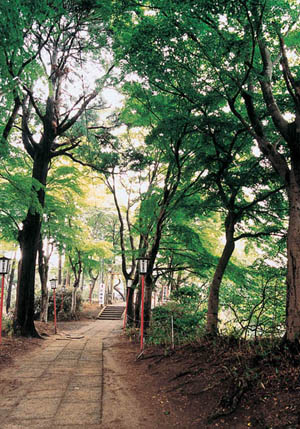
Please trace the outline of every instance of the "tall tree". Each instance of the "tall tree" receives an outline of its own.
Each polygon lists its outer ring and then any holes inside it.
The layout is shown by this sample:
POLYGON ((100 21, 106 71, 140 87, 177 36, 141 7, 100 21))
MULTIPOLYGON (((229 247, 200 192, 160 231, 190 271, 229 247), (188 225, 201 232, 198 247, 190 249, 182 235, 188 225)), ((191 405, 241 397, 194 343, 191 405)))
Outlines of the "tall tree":
POLYGON ((162 0, 153 0, 153 2, 127 2, 131 10, 131 14, 123 15, 119 20, 126 20, 120 43, 124 48, 121 55, 125 58, 128 69, 137 71, 154 90, 172 93, 180 99, 188 100, 193 108, 197 111, 205 95, 211 94, 221 98, 220 109, 229 108, 233 114, 256 141, 263 154, 273 167, 277 177, 286 186, 289 202, 289 222, 287 246, 288 265, 287 286, 287 340, 294 343, 300 335, 300 310, 297 298, 300 287, 299 268, 299 234, 300 222, 298 210, 299 186, 299 152, 298 148, 299 94, 297 57, 298 57, 297 39, 299 30, 299 7, 296 2, 290 1, 224 2, 211 4, 205 0, 199 1, 166 2, 162 0), (295 55, 292 61, 288 54, 288 48, 295 55))
POLYGON ((80 144, 80 139, 84 133, 84 127, 74 130, 74 126, 92 100, 96 98, 108 75, 108 70, 104 70, 99 67, 99 78, 98 83, 94 82, 94 88, 90 89, 85 85, 82 91, 82 82, 78 81, 78 75, 75 69, 79 67, 83 69, 88 59, 88 49, 99 49, 99 56, 102 48, 106 45, 108 11, 105 5, 98 7, 96 11, 88 5, 82 5, 79 1, 77 5, 66 5, 65 9, 61 7, 52 9, 46 20, 40 22, 38 14, 31 28, 26 34, 26 44, 34 51, 36 67, 39 73, 35 76, 26 79, 21 76, 20 81, 22 112, 21 128, 23 145, 32 160, 32 178, 31 201, 21 229, 18 236, 22 255, 18 285, 17 302, 15 320, 15 331, 23 335, 37 336, 33 321, 35 265, 43 212, 48 173, 52 160, 56 157, 65 155, 80 144), (74 92, 74 86, 77 78, 78 96, 74 92), (38 86, 38 82, 44 86, 41 92, 38 86), (73 94, 69 95, 72 87, 73 94), (68 93, 70 98, 65 98, 68 93))

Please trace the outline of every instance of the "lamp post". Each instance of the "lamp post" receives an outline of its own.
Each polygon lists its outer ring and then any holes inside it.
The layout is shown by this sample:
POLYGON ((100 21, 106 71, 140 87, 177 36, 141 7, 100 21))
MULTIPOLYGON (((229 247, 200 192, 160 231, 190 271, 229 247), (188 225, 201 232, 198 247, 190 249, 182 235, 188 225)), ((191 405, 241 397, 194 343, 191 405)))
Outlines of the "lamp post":
POLYGON ((143 351, 144 333, 144 280, 145 276, 147 273, 148 263, 148 259, 150 258, 144 257, 140 257, 142 258, 137 258, 139 265, 139 273, 141 277, 141 313, 140 334, 140 348, 141 352, 143 351))
POLYGON ((55 331, 54 329, 55 334, 57 333, 57 329, 56 312, 56 284, 57 280, 56 278, 52 278, 51 280, 50 278, 50 285, 53 292, 54 310, 54 323, 55 331))
POLYGON ((9 265, 10 259, 3 256, 3 257, 0 258, 0 274, 2 274, 2 279, 1 294, 0 313, 0 345, 2 341, 2 320, 3 306, 4 290, 4 286, 5 274, 7 274, 9 270, 9 265))
POLYGON ((124 317, 123 328, 124 330, 126 325, 127 319, 128 303, 129 296, 130 290, 132 286, 132 280, 130 279, 129 278, 127 283, 126 300, 126 304, 124 317))

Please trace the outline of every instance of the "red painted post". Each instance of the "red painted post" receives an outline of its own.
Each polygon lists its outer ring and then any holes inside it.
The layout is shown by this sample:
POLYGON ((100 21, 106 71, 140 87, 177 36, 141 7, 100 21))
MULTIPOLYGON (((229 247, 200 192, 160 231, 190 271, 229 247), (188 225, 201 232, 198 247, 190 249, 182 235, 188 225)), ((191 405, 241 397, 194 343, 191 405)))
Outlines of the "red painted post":
POLYGON ((2 342, 2 321, 3 305, 4 289, 4 274, 2 274, 2 278, 1 295, 0 312, 0 345, 2 342))
POLYGON ((55 335, 57 332, 56 316, 56 294, 55 289, 53 289, 53 293, 54 307, 54 321, 55 331, 55 335))
POLYGON ((142 273, 141 278, 142 278, 141 297, 141 321, 140 338, 140 347, 141 353, 143 350, 144 332, 144 276, 142 273))

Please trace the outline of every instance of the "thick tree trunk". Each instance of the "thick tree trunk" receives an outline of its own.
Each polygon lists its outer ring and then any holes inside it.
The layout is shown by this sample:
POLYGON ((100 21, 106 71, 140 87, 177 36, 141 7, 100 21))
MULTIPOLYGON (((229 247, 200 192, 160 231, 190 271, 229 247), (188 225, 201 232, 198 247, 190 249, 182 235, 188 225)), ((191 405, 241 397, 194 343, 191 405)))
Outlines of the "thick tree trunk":
POLYGON ((234 236, 234 223, 230 214, 227 217, 225 225, 226 229, 226 243, 221 256, 218 262, 214 275, 210 288, 208 302, 208 306, 206 326, 206 330, 207 334, 212 335, 217 335, 218 331, 218 322, 219 300, 219 295, 221 283, 227 266, 235 247, 234 236))
POLYGON ((23 229, 19 235, 19 239, 22 257, 21 262, 17 290, 17 301, 14 325, 15 334, 26 336, 39 337, 34 325, 34 300, 35 294, 34 290, 35 282, 35 270, 38 244, 39 240, 41 223, 40 213, 33 214, 29 211, 23 224, 23 229))
POLYGON ((152 281, 151 276, 146 276, 145 279, 144 308, 144 330, 146 331, 149 329, 151 317, 151 312, 152 292, 152 281))
POLYGON ((286 337, 288 341, 293 343, 300 340, 300 183, 295 180, 291 173, 291 182, 288 190, 290 207, 289 212, 289 224, 287 242, 287 254, 288 258, 287 275, 287 294, 286 317, 286 337))
MULTIPOLYGON (((26 336, 39 337, 34 325, 34 308, 35 286, 35 271, 38 246, 40 238, 42 218, 38 207, 30 207, 23 223, 23 227, 19 234, 19 240, 21 251, 21 261, 17 289, 17 299, 14 326, 15 333, 19 335, 26 336)), ((32 177, 42 185, 46 184, 48 169, 49 157, 39 150, 34 160, 32 177)), ((36 196, 41 207, 44 207, 44 203, 45 191, 42 187, 38 189, 34 181, 32 189, 33 196, 36 196)))

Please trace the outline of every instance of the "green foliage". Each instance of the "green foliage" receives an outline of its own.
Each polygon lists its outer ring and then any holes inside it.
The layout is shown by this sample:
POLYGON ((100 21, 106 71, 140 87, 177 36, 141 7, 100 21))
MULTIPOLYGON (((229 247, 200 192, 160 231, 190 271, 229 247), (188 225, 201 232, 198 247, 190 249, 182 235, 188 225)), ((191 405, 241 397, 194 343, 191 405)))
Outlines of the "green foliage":
POLYGON ((175 300, 164 305, 156 307, 152 310, 152 318, 150 328, 148 335, 148 342, 152 344, 168 346, 172 345, 172 320, 173 318, 174 340, 174 344, 180 344, 195 341, 203 332, 206 311, 199 307, 200 294, 195 286, 186 286, 173 293, 171 298, 175 300))
POLYGON ((0 183, 2 191, 0 195, 0 228, 1 234, 7 241, 16 242, 17 240, 19 226, 24 218, 29 205, 35 200, 35 207, 40 211, 40 206, 36 200, 31 190, 32 184, 33 182, 29 172, 30 166, 31 164, 27 156, 18 148, 12 147, 6 154, 10 156, 5 156, 1 161, 0 183))
POLYGON ((285 274, 284 261, 280 261, 277 257, 276 266, 272 265, 267 261, 258 259, 248 269, 244 268, 245 274, 242 282, 240 278, 235 283, 226 281, 220 297, 222 310, 221 315, 222 320, 221 331, 225 334, 234 335, 238 337, 251 338, 271 337, 275 338, 283 335, 285 328, 285 274))
MULTIPOLYGON (((72 290, 68 289, 63 292, 62 290, 56 290, 56 308, 57 318, 60 311, 63 314, 59 316, 66 320, 70 320, 71 318, 72 291, 72 290), (61 306, 63 301, 63 307, 61 306)), ((54 320, 54 302, 52 289, 49 293, 48 318, 48 320, 54 320)), ((41 298, 36 296, 34 311, 36 320, 39 319, 41 311, 41 298)), ((79 313, 82 308, 82 297, 80 293, 81 292, 77 292, 76 296, 77 304, 76 308, 79 313)))
POLYGON ((13 314, 11 311, 11 313, 3 317, 2 324, 2 330, 4 333, 4 335, 12 336, 14 332, 13 323, 14 321, 13 314))
POLYGON ((199 292, 195 286, 182 286, 173 292, 171 296, 171 299, 173 299, 181 305, 189 309, 190 310, 194 309, 195 310, 197 309, 199 305, 198 300, 199 302, 199 292))

